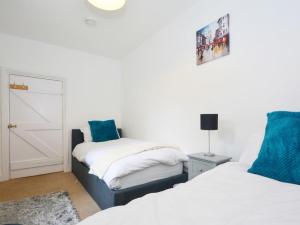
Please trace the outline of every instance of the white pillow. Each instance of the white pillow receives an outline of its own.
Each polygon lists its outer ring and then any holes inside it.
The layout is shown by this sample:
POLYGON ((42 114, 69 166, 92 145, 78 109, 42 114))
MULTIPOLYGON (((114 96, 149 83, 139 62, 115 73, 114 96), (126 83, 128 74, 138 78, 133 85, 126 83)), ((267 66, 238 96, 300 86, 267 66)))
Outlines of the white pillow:
POLYGON ((257 158, 260 151, 260 150, 264 136, 263 137, 263 132, 257 132, 249 137, 247 144, 245 146, 244 150, 241 155, 239 161, 241 163, 251 166, 257 158))
POLYGON ((89 126, 90 125, 86 126, 80 129, 80 130, 83 134, 84 138, 84 142, 91 142, 93 141, 90 128, 89 126))

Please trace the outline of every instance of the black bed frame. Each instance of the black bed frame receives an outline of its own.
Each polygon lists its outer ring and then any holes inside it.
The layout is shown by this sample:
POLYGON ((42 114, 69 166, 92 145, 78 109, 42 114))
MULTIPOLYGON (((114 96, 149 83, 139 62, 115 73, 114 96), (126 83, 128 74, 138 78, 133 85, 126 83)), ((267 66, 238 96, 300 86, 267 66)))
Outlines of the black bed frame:
MULTIPOLYGON (((115 206, 124 205, 134 199, 144 196, 145 194, 159 192, 171 188, 176 184, 186 182, 188 179, 188 174, 184 172, 181 174, 167 178, 158 180, 144 184, 124 189, 118 190, 111 190, 104 181, 98 178, 97 176, 89 174, 89 168, 84 164, 78 161, 76 158, 72 157, 72 171, 73 173, 91 196, 94 199, 101 209, 106 209, 115 206)), ((72 152, 76 145, 83 142, 83 135, 79 129, 72 129, 72 152)), ((120 137, 122 136, 122 130, 118 129, 120 137)))

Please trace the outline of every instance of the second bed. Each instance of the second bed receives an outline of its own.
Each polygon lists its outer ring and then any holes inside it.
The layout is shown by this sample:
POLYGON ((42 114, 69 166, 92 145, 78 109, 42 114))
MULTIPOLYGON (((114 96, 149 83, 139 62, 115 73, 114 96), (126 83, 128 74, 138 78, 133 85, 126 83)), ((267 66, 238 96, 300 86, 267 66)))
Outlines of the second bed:
POLYGON ((104 143, 84 143, 83 139, 83 135, 80 130, 72 130, 72 148, 73 152, 72 163, 72 171, 85 188, 102 209, 125 204, 134 199, 149 193, 158 192, 172 187, 176 184, 187 181, 187 175, 184 171, 184 163, 188 158, 181 152, 168 146, 162 146, 150 145, 144 142, 131 139, 124 138, 104 143), (147 151, 140 151, 137 149, 145 147, 149 147, 147 151), (132 152, 132 154, 122 154, 125 152, 132 152), (112 161, 117 156, 118 160, 112 161))

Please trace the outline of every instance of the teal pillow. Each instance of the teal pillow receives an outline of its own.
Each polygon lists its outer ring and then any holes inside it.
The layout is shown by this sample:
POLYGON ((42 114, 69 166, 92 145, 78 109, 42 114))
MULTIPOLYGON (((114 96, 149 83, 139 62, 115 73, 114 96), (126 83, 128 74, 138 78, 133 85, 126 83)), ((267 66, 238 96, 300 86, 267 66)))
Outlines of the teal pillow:
POLYGON ((268 121, 263 142, 258 157, 248 172, 260 175, 280 181, 295 184, 300 184, 300 112, 291 112, 280 111, 276 112, 268 113, 268 121))
POLYGON ((89 124, 91 131, 92 138, 94 142, 102 142, 112 140, 119 139, 119 135, 114 120, 108 120, 106 121, 89 121, 89 124))

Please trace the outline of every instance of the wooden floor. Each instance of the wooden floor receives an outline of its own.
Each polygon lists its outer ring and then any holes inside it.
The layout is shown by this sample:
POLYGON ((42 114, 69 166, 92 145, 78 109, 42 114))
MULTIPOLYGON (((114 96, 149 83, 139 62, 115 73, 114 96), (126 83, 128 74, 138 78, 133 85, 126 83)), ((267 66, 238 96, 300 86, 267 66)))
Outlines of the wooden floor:
POLYGON ((46 194, 52 192, 65 191, 69 192, 73 204, 77 210, 81 219, 83 219, 100 211, 100 209, 78 181, 72 173, 53 173, 51 174, 43 175, 31 177, 14 179, 9 181, 0 182, 0 202, 5 201, 16 200, 24 198, 33 196, 46 194))

